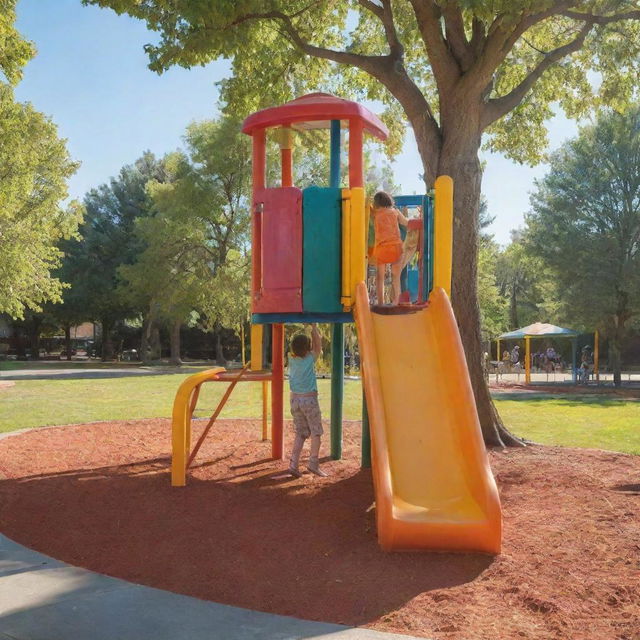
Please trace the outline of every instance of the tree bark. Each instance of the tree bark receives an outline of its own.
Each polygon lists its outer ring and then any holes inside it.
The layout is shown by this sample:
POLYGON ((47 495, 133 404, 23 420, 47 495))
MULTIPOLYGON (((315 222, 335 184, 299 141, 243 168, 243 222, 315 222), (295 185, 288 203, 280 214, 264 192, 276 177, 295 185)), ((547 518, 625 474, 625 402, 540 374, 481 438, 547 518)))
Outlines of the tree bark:
POLYGON ((160 331, 158 326, 156 322, 154 322, 151 327, 150 332, 150 354, 149 356, 151 361, 156 361, 161 359, 162 353, 162 347, 160 337, 160 331))
POLYGON ((511 286, 510 307, 510 329, 513 330, 518 329, 517 301, 517 295, 515 279, 511 286))
POLYGON ((39 360, 40 358, 39 349, 40 351, 40 335, 42 322, 38 317, 33 317, 30 324, 29 333, 29 337, 31 356, 31 360, 39 360))
POLYGON ((68 323, 64 325, 65 337, 65 348, 67 361, 72 361, 72 352, 71 329, 71 325, 68 323))
POLYGON ((477 292, 478 221, 482 172, 478 156, 480 137, 463 131, 464 127, 460 126, 457 132, 453 133, 448 144, 445 138, 438 165, 438 175, 449 175, 454 181, 454 235, 452 291, 452 304, 457 318, 484 440, 488 446, 517 446, 523 443, 506 429, 492 400, 482 367, 483 355, 480 326, 480 314, 477 292))
POLYGON ((170 340, 170 364, 174 366, 180 366, 182 363, 180 355, 180 337, 181 321, 176 320, 171 327, 170 340))
POLYGON ((216 364, 219 366, 226 366, 226 361, 223 350, 222 345, 221 336, 220 332, 221 328, 219 326, 216 332, 216 364))

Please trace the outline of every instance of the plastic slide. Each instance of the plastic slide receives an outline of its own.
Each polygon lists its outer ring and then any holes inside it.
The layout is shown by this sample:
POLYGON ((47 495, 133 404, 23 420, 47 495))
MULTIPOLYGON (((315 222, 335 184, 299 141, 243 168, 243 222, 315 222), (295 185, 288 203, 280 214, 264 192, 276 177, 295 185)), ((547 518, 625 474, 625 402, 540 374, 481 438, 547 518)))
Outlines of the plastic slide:
POLYGON ((376 511, 379 544, 386 550, 421 549, 499 553, 501 545, 501 509, 496 485, 487 459, 468 372, 456 321, 446 292, 439 288, 432 290, 427 308, 388 315, 370 310, 367 291, 364 282, 357 286, 355 312, 371 432, 372 466, 376 498, 376 511))

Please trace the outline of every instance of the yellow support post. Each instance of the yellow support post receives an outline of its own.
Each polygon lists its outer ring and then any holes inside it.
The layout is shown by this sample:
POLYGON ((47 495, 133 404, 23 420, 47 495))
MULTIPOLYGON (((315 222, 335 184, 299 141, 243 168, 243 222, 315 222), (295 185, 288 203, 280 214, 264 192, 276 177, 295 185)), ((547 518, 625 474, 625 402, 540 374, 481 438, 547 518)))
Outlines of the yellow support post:
POLYGON ((526 336, 525 339, 525 382, 528 386, 531 381, 531 365, 530 342, 530 337, 526 336))
POLYGON ((263 381, 262 384, 262 440, 265 441, 269 439, 268 426, 268 381, 263 381))
POLYGON ((366 249, 367 241, 366 215, 365 208, 366 199, 364 187, 353 187, 351 190, 351 240, 352 244, 351 259, 351 286, 350 290, 351 302, 352 307, 355 303, 355 296, 356 286, 361 282, 366 281, 366 259, 367 253, 366 249))
POLYGON ((342 190, 342 269, 341 302, 345 311, 349 311, 354 305, 356 287, 358 283, 366 280, 367 218, 365 208, 365 190, 361 187, 356 187, 342 190))
POLYGON ((351 276, 350 270, 351 264, 351 193, 349 189, 342 189, 342 250, 341 291, 341 303, 346 310, 350 308, 352 303, 350 288, 351 276))
POLYGON ((597 329, 594 334, 594 373, 597 384, 599 382, 599 333, 597 329))
POLYGON ((191 418, 200 385, 204 382, 216 379, 220 373, 226 370, 223 368, 214 368, 190 376, 181 383, 174 401, 172 417, 172 449, 171 482, 172 486, 186 486, 186 469, 191 447, 191 418))
POLYGON ((435 180, 434 241, 435 248, 434 273, 434 287, 440 287, 444 289, 449 297, 451 297, 452 263, 453 233, 453 180, 448 176, 440 176, 435 180))
POLYGON ((259 371, 263 369, 263 325, 251 324, 251 365, 250 367, 251 371, 259 371))

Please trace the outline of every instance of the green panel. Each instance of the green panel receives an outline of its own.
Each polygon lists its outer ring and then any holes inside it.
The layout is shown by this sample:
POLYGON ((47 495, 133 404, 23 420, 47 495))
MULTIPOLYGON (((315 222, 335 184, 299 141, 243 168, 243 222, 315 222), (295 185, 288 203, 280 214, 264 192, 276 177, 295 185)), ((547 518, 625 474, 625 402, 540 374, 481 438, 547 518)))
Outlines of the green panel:
POLYGON ((303 312, 336 312, 343 311, 340 300, 341 288, 341 188, 330 188, 310 187, 303 190, 303 312))

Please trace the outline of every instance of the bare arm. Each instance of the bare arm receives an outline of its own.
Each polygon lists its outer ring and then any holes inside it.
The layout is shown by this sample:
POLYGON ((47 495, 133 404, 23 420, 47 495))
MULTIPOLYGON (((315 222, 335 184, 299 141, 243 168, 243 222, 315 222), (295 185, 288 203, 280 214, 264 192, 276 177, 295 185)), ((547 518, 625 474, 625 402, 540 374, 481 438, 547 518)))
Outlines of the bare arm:
POLYGON ((312 324, 311 337, 312 346, 311 351, 315 360, 318 359, 322 352, 322 345, 321 336, 316 323, 312 324))
POLYGON ((406 227, 408 226, 408 220, 403 214, 403 213, 398 210, 396 210, 399 224, 400 224, 406 227))

